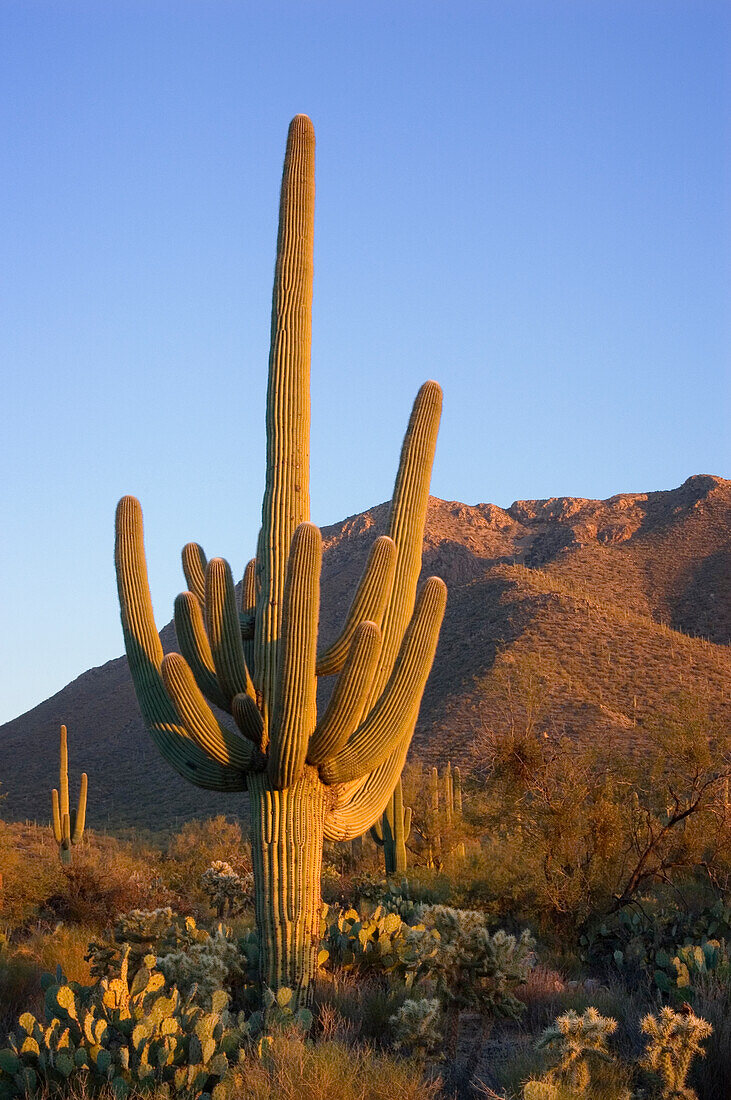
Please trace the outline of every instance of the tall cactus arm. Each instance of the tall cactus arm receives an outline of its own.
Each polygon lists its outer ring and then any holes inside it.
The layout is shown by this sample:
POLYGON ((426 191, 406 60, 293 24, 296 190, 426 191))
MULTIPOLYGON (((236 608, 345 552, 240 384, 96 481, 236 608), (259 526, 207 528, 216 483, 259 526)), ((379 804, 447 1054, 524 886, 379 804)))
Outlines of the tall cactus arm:
POLYGON ((230 702, 236 694, 243 693, 254 696, 254 687, 245 662, 240 625, 233 580, 230 567, 224 559, 216 558, 209 561, 206 573, 205 623, 219 686, 230 702))
POLYGON ((311 523, 302 523, 297 528, 292 539, 284 593, 281 646, 275 698, 271 721, 268 766, 269 780, 276 791, 292 785, 302 774, 310 738, 316 724, 316 680, 315 671, 322 543, 319 529, 311 523))
POLYGON ((199 688, 210 702, 226 711, 231 712, 231 702, 226 694, 220 688, 216 675, 212 652, 205 629, 201 604, 196 596, 191 592, 185 592, 176 597, 174 608, 174 619, 177 638, 182 652, 192 671, 199 688))
POLYGON ((61 725, 60 730, 60 754, 59 777, 59 797, 61 822, 65 816, 70 814, 70 807, 68 773, 68 752, 67 729, 65 725, 61 725))
POLYGON ((242 585, 242 613, 247 616, 255 614, 257 591, 256 575, 257 563, 256 558, 252 558, 246 565, 242 585))
POLYGON ((429 482, 441 414, 442 392, 437 382, 427 380, 420 389, 414 403, 402 449, 391 508, 388 533, 395 543, 397 552, 394 580, 382 624, 383 641, 380 658, 369 701, 368 709, 374 706, 392 671, 413 608, 421 565, 423 535, 429 496, 429 482))
POLYGON ((152 611, 144 551, 142 515, 139 503, 134 497, 126 496, 117 505, 115 555, 122 624, 129 666, 138 701, 145 723, 161 753, 184 778, 202 788, 229 791, 243 789, 240 772, 216 763, 189 737, 166 691, 160 673, 163 654, 152 611))
POLYGON ((82 773, 80 781, 80 785, 78 803, 77 809, 73 817, 73 823, 71 829, 71 842, 74 846, 80 843, 84 832, 87 805, 88 785, 88 778, 87 773, 82 773))
POLYGON ((202 610, 205 600, 205 577, 207 562, 206 556, 202 548, 199 544, 191 542, 184 546, 182 552, 182 566, 188 589, 196 596, 202 610))
POLYGON ((453 770, 453 776, 454 810, 458 817, 462 816, 463 810, 462 791, 461 772, 459 767, 455 766, 453 770))
POLYGON ((411 832, 412 816, 412 807, 406 807, 404 811, 404 843, 409 837, 411 832))
MULTIPOLYGON (((274 704, 286 569, 286 555, 296 528, 309 519, 309 462, 311 313, 313 272, 315 139, 313 125, 307 116, 297 115, 289 127, 281 187, 278 235, 273 296, 267 408, 267 455, 266 486, 262 510, 261 573, 262 584, 257 605, 255 661, 265 724, 274 704)), ((272 769, 282 779, 281 762, 272 769)))
POLYGON ((62 831, 62 820, 60 812, 59 790, 54 788, 52 791, 52 820, 54 836, 57 843, 60 844, 63 836, 62 831))
POLYGON ((325 676, 340 672, 344 667, 354 634, 360 623, 367 621, 380 625, 392 587, 396 562, 396 545, 389 536, 381 536, 374 542, 363 574, 340 635, 317 659, 317 676, 325 676))
POLYGON ((220 763, 245 773, 255 768, 257 753, 251 741, 245 739, 237 732, 230 731, 219 722, 208 706, 185 659, 180 654, 170 653, 163 658, 161 669, 164 684, 188 732, 198 745, 211 757, 220 763))
POLYGON ((380 649, 380 630, 374 622, 361 622, 355 632, 345 666, 338 680, 328 705, 311 738, 307 756, 308 763, 316 765, 336 755, 345 744, 360 722, 380 649))
POLYGON ((402 772, 417 717, 415 713, 407 732, 386 760, 360 781, 331 788, 335 801, 325 818, 325 837, 330 840, 349 840, 363 834, 381 817, 402 772))
POLYGON ((439 632, 446 604, 446 586, 440 578, 432 577, 424 585, 419 595, 391 677, 375 707, 339 753, 322 764, 319 769, 321 777, 326 784, 346 783, 357 779, 372 770, 388 757, 394 744, 400 740, 418 707, 435 654, 439 632))
POLYGON ((256 570, 257 566, 256 557, 247 562, 242 583, 242 608, 240 616, 241 635, 243 646, 244 658, 251 674, 255 677, 254 662, 254 645, 256 614, 256 597, 257 593, 256 570))

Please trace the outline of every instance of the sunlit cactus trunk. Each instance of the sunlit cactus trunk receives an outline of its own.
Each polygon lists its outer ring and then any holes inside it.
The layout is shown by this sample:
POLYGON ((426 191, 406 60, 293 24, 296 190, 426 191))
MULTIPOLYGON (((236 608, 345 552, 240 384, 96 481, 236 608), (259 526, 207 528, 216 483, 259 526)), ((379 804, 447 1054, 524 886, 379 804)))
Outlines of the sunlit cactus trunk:
POLYGON ((316 974, 322 913, 320 882, 325 819, 329 798, 326 787, 319 781, 315 769, 306 768, 302 776, 294 785, 281 791, 273 790, 263 775, 252 776, 249 780, 252 858, 256 890, 255 898, 257 926, 260 932, 259 972, 262 982, 273 989, 289 985, 304 1001, 308 986, 316 974))
POLYGON ((181 653, 163 654, 152 611, 144 550, 141 507, 134 497, 123 497, 117 508, 115 560, 126 649, 140 709, 159 751, 184 778, 205 789, 250 792, 252 820, 252 845, 262 981, 274 989, 288 984, 306 1001, 317 963, 320 917, 320 876, 323 839, 348 841, 363 834, 382 814, 402 773, 446 605, 446 587, 432 576, 417 591, 431 470, 441 410, 441 391, 436 382, 426 381, 417 394, 403 445, 386 535, 376 539, 340 635, 325 651, 317 652, 322 542, 319 529, 309 522, 309 380, 314 214, 314 132, 309 118, 299 115, 290 124, 283 173, 273 299, 267 411, 267 474, 257 552, 245 569, 239 606, 230 565, 219 557, 209 561, 198 543, 188 543, 182 553, 188 590, 175 599, 175 626, 181 653), (327 707, 317 715, 316 692, 318 676, 338 676, 327 707), (208 702, 230 715, 234 724, 221 722, 208 702))

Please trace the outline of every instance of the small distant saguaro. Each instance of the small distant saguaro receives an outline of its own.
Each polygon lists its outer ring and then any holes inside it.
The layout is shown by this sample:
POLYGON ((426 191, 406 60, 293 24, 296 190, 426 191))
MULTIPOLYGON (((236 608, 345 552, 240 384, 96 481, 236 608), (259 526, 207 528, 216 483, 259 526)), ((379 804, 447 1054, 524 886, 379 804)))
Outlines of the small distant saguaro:
POLYGON ((87 800, 88 778, 86 773, 82 773, 77 807, 75 811, 70 811, 68 771, 68 753, 67 730, 65 725, 61 725, 60 734, 59 789, 52 789, 52 816, 54 836, 59 846, 59 855, 62 863, 70 864, 72 860, 72 847, 80 843, 84 832, 87 800))

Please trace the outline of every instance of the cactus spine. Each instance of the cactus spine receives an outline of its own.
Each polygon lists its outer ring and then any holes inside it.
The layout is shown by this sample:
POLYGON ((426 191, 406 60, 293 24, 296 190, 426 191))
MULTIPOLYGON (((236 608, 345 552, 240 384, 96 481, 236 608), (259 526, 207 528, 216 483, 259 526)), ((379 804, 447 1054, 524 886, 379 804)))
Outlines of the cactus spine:
POLYGON ((412 814, 411 808, 404 807, 402 784, 400 777, 380 819, 371 828, 371 834, 376 844, 383 847, 386 875, 399 874, 406 872, 407 862, 406 842, 410 834, 412 814))
POLYGON ((84 833, 88 787, 88 778, 85 772, 81 776, 77 810, 70 811, 68 772, 68 747, 66 725, 61 725, 60 732, 59 788, 52 790, 52 817, 54 836, 59 846, 59 855, 62 863, 69 865, 72 859, 72 847, 80 843, 84 833))
POLYGON ((260 938, 260 977, 271 988, 292 987, 303 1002, 317 965, 323 839, 349 840, 364 833, 382 814, 403 767, 435 649, 447 594, 442 580, 430 577, 417 592, 430 475, 441 407, 441 389, 427 381, 417 395, 402 450, 387 534, 376 541, 340 636, 325 652, 317 653, 321 535, 309 521, 309 378, 314 210, 314 132, 309 118, 299 115, 290 124, 283 172, 273 299, 267 411, 267 464, 261 528, 256 557, 245 570, 242 607, 237 607, 230 567, 221 558, 208 561, 201 547, 191 542, 182 553, 188 591, 176 599, 175 623, 182 654, 163 654, 153 617, 144 552, 141 509, 134 497, 124 497, 118 505, 115 554, 123 629, 130 668, 143 717, 159 750, 180 774, 202 788, 232 791, 248 789, 251 808, 256 915, 260 938), (316 676, 341 674, 323 715, 316 714, 316 676), (233 716, 234 727, 221 723, 205 699, 233 716))

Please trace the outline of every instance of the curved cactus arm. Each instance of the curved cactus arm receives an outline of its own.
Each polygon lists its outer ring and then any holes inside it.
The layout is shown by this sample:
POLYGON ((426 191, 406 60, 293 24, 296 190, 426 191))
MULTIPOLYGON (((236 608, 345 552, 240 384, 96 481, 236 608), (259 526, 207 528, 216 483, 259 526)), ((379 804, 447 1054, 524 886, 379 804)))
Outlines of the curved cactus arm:
POLYGON ((75 813, 71 829, 71 842, 74 846, 80 843, 84 833, 87 803, 88 787, 88 778, 87 773, 82 773, 80 783, 78 803, 77 809, 75 813))
POLYGON ((244 772, 254 769, 256 754, 253 744, 239 734, 229 730, 220 723, 208 706, 185 659, 180 654, 170 653, 163 658, 161 669, 164 684, 189 734, 208 755, 222 765, 244 772))
POLYGON ((205 623, 219 686, 230 702, 236 694, 243 693, 254 696, 254 687, 245 661, 233 580, 230 567, 223 558, 214 558, 207 565, 206 576, 205 623))
POLYGON ((315 672, 322 542, 319 529, 311 523, 302 523, 297 528, 292 539, 284 591, 281 641, 277 682, 269 734, 268 775, 274 790, 281 790, 292 785, 303 772, 310 738, 316 723, 316 679, 315 672))
POLYGON ((381 819, 379 817, 370 828, 370 834, 372 838, 378 846, 384 846, 384 841, 383 828, 381 819))
POLYGON ((52 791, 52 822, 55 841, 60 844, 62 840, 62 821, 60 811, 59 791, 55 787, 52 791))
POLYGON ((336 685, 328 705, 311 738, 306 762, 316 765, 336 755, 359 724, 380 650, 380 630, 374 622, 362 622, 356 629, 346 663, 336 685))
POLYGON ((193 593, 202 609, 205 602, 205 576, 207 564, 206 556, 202 548, 199 544, 191 542, 184 546, 182 552, 182 564, 184 574, 189 591, 193 593))
POLYGON ((320 765, 319 771, 324 782, 329 785, 350 782, 371 771, 387 758, 393 746, 404 734, 407 727, 412 726, 435 654, 439 632, 446 604, 446 586, 440 578, 431 577, 424 585, 419 595, 391 677, 375 707, 338 754, 320 765))
POLYGON ((357 628, 362 622, 367 621, 380 625, 392 587, 396 562, 396 545, 389 536, 381 536, 374 542, 363 574, 340 635, 317 659, 317 676, 325 676, 340 672, 344 667, 357 628))
POLYGON ((387 759, 364 778, 356 782, 331 789, 335 797, 334 803, 325 820, 325 837, 330 840, 349 840, 366 832, 382 815, 402 772, 416 720, 415 714, 408 730, 387 759))
POLYGON ((139 503, 134 497, 126 496, 117 505, 115 557, 122 624, 128 661, 137 698, 144 721, 160 752, 183 777, 201 788, 219 790, 242 790, 240 773, 223 767, 214 761, 190 738, 166 692, 160 673, 163 653, 152 610, 144 551, 142 513, 139 503))
POLYGON ((367 709, 375 705, 393 669, 413 608, 421 566, 423 535, 429 496, 429 483, 441 413, 442 391, 437 382, 427 381, 421 387, 415 400, 403 444, 391 507, 388 533, 395 543, 397 551, 394 580, 382 623, 383 640, 380 658, 367 709))
POLYGON ((182 652, 192 671, 199 688, 210 702, 226 711, 231 712, 231 703, 228 696, 220 689, 216 675, 213 657, 203 621, 202 605, 192 591, 176 596, 174 608, 174 619, 177 638, 182 652))
POLYGON ((241 635, 243 646, 244 658, 250 673, 254 678, 254 646, 257 588, 256 573, 257 563, 255 557, 247 563, 242 583, 242 606, 240 616, 241 635))
POLYGON ((232 702, 232 713, 238 727, 242 734, 255 745, 260 752, 264 752, 266 746, 264 736, 264 726, 261 714, 251 696, 242 693, 235 696, 232 702))
POLYGON ((404 833, 404 843, 408 840, 411 832, 412 816, 412 811, 411 807, 406 807, 404 811, 404 823, 403 827, 404 833))
MULTIPOLYGON (((261 552, 257 554, 261 579, 257 608, 255 640, 255 663, 265 725, 274 706, 287 560, 286 555, 296 528, 309 519, 309 442, 310 408, 309 377, 310 367, 315 185, 314 180, 315 141, 313 125, 307 116, 297 115, 289 126, 281 188, 278 233, 272 308, 271 341, 267 398, 267 449, 266 486, 262 510, 261 552)), ((272 770, 281 780, 281 762, 272 770)))
POLYGON ((453 790, 454 810, 457 816, 461 818, 463 810, 462 791, 461 772, 459 767, 455 766, 452 774, 453 790))

